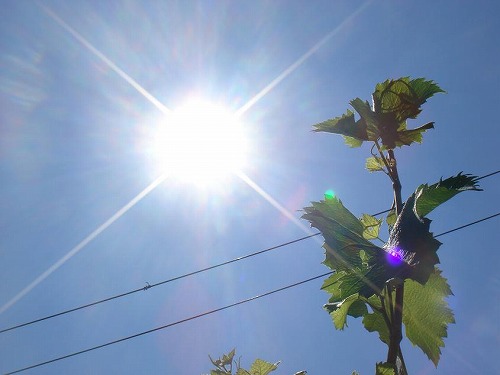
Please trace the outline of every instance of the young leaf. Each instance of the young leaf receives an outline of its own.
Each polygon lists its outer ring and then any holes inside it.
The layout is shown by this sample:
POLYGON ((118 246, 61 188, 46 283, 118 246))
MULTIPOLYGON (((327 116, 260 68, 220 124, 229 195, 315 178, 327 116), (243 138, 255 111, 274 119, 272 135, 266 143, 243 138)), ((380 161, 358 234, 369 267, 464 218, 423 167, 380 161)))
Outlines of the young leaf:
POLYGON ((406 120, 410 118, 416 118, 421 111, 421 106, 430 97, 439 92, 445 92, 432 81, 427 81, 422 78, 411 80, 408 76, 394 80, 390 80, 377 84, 375 91, 372 96, 374 111, 378 116, 379 129, 382 142, 385 148, 391 149, 405 145, 409 145, 414 142, 422 142, 422 132, 433 127, 433 123, 429 123, 415 129, 410 130, 406 130, 406 120))
POLYGON ((477 184, 478 177, 466 174, 464 176, 461 171, 457 176, 451 177, 429 186, 427 184, 419 186, 415 193, 415 211, 418 216, 423 217, 440 205, 459 193, 467 190, 481 191, 477 184))
POLYGON ((375 112, 380 113, 393 113, 397 121, 401 122, 405 121, 409 118, 416 118, 421 111, 421 105, 425 103, 427 99, 440 92, 444 92, 439 86, 432 81, 428 81, 423 78, 417 78, 412 80, 408 77, 404 77, 394 80, 388 80, 382 83, 377 84, 373 97, 375 112))
POLYGON ((399 147, 405 145, 409 145, 415 142, 422 143, 423 138, 422 133, 430 129, 434 128, 434 122, 430 122, 426 124, 414 129, 408 130, 402 130, 397 132, 397 137, 395 141, 395 145, 399 147))
POLYGON ((249 374, 254 375, 267 375, 273 371, 277 369, 280 362, 275 363, 271 363, 264 361, 260 359, 256 359, 252 365, 249 371, 249 374))
POLYGON ((366 125, 366 131, 368 140, 373 141, 377 140, 379 137, 379 128, 378 119, 375 112, 373 112, 368 102, 357 98, 352 100, 351 100, 350 104, 358 113, 363 120, 366 125))
POLYGON ((372 172, 379 171, 383 171, 385 166, 381 158, 372 156, 366 159, 365 167, 368 171, 372 172))
POLYGON ((396 211, 394 208, 390 210, 386 218, 386 223, 387 223, 389 227, 393 227, 396 222, 397 218, 396 211))
POLYGON ((449 323, 455 323, 453 314, 444 299, 453 294, 445 278, 441 276, 441 271, 436 268, 429 278, 426 284, 422 285, 414 281, 410 280, 405 280, 404 307, 403 322, 406 328, 406 335, 413 344, 421 348, 424 353, 437 365, 441 354, 440 348, 444 346, 443 338, 447 336, 447 327, 449 323))
POLYGON ((362 119, 355 121, 353 111, 348 110, 344 115, 313 125, 314 131, 317 132, 327 132, 339 134, 357 139, 363 141, 368 140, 367 130, 367 126, 366 122, 362 119))
POLYGON ((382 221, 384 221, 378 219, 373 216, 367 214, 363 214, 361 220, 360 218, 361 223, 364 225, 363 237, 368 240, 370 240, 378 238, 379 234, 380 226, 382 225, 382 221))
POLYGON ((388 363, 377 363, 376 366, 376 375, 397 375, 396 371, 393 364, 388 363))

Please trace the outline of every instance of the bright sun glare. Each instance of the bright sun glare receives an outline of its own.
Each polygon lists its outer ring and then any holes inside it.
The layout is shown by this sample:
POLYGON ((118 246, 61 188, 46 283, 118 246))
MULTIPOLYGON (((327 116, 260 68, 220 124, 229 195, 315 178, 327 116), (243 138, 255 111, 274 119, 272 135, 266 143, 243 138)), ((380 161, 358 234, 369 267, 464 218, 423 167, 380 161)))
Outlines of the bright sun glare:
POLYGON ((244 133, 243 125, 237 116, 221 105, 197 98, 192 98, 179 108, 171 112, 159 126, 153 140, 153 151, 155 168, 168 176, 203 187, 215 184, 220 184, 233 173, 240 171, 246 165, 246 155, 248 151, 248 140, 244 133))

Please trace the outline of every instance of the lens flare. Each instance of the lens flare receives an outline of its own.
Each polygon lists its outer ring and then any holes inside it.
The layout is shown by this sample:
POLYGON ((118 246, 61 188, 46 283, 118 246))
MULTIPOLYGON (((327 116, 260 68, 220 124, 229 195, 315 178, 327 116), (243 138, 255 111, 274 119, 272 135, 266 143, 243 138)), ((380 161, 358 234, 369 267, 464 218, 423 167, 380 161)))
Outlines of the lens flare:
POLYGON ((402 251, 399 247, 395 247, 395 248, 386 249, 386 258, 388 262, 390 265, 395 267, 400 265, 403 261, 402 251))
POLYGON ((330 189, 326 191, 325 192, 324 194, 325 200, 331 200, 335 198, 336 196, 335 192, 333 190, 330 189))

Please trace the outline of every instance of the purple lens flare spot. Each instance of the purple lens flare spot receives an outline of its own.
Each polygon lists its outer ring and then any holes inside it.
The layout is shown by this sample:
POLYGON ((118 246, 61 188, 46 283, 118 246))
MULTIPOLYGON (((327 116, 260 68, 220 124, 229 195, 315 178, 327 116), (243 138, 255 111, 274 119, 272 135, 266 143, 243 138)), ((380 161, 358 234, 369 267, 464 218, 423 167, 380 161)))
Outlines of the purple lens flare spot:
POLYGON ((389 264, 393 266, 399 266, 403 261, 402 257, 403 258, 401 249, 397 247, 394 248, 386 249, 386 258, 389 264))

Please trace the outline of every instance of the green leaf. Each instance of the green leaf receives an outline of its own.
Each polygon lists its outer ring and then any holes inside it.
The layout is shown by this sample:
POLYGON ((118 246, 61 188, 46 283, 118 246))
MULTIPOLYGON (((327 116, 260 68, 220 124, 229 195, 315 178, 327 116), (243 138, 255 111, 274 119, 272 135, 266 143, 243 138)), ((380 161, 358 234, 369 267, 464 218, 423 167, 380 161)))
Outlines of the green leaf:
POLYGON ((423 138, 422 133, 430 129, 434 128, 434 122, 430 122, 426 124, 414 129, 410 130, 403 130, 397 132, 397 138, 395 142, 396 146, 400 147, 404 145, 409 145, 415 142, 422 143, 423 138))
POLYGON ((348 297, 341 302, 335 303, 330 303, 325 305, 324 308, 328 311, 331 316, 334 323, 336 329, 341 330, 347 325, 346 320, 348 314, 352 316, 357 317, 361 316, 368 311, 364 302, 365 301, 360 300, 359 294, 356 293, 348 297))
POLYGON ((410 280, 405 280, 404 305, 403 322, 405 326, 406 335, 413 344, 421 348, 424 353, 433 361, 437 367, 441 352, 440 348, 444 346, 443 338, 447 336, 447 325, 455 322, 451 309, 449 308, 445 299, 452 294, 451 290, 445 278, 441 276, 441 271, 436 268, 429 278, 426 284, 422 285, 414 281, 410 280))
POLYGON ((376 375, 397 375, 396 370, 392 364, 388 363, 377 363, 376 366, 376 375))
POLYGON ((364 315, 363 319, 363 323, 366 329, 370 332, 378 332, 380 340, 388 345, 390 341, 390 335, 389 330, 382 314, 377 311, 373 311, 373 313, 369 313, 364 315))
POLYGON ((350 137, 355 138, 359 140, 368 140, 367 130, 367 126, 364 120, 362 119, 355 121, 353 111, 347 110, 345 114, 339 117, 333 118, 317 124, 313 125, 314 131, 317 132, 326 132, 339 134, 350 137))
POLYGON ((410 118, 416 118, 421 111, 421 106, 430 97, 439 92, 445 92, 432 81, 428 81, 422 78, 418 78, 412 80, 408 77, 404 77, 394 80, 390 80, 377 84, 374 92, 372 96, 374 110, 378 117, 380 135, 384 148, 391 149, 405 145, 409 145, 414 142, 422 142, 422 132, 433 127, 433 123, 429 123, 415 129, 409 130, 406 129, 406 120, 410 118))
POLYGON ((320 230, 325 240, 326 259, 324 264, 335 270, 349 270, 353 267, 362 267, 362 261, 359 255, 360 250, 364 250, 371 255, 377 251, 377 247, 363 237, 363 233, 365 229, 364 225, 348 210, 343 206, 341 201, 336 197, 326 201, 312 202, 312 206, 304 208, 305 213, 302 217, 310 222, 311 226, 320 230))
POLYGON ((252 365, 251 366, 249 373, 252 375, 267 375, 273 371, 277 369, 280 362, 275 363, 275 364, 264 361, 260 359, 256 359, 252 365))
POLYGON ((406 121, 409 118, 416 118, 421 111, 421 105, 425 103, 427 99, 440 92, 444 92, 439 86, 432 81, 428 81, 423 78, 417 78, 412 80, 408 77, 403 77, 395 80, 388 80, 382 83, 377 84, 373 96, 375 112, 380 113, 393 113, 398 122, 406 121))
POLYGON ((416 197, 415 202, 415 211, 419 217, 423 217, 436 208, 436 207, 445 202, 460 192, 472 190, 477 191, 481 191, 477 184, 478 177, 466 174, 464 176, 461 172, 456 176, 451 177, 429 186, 427 184, 419 186, 415 193, 416 197))
POLYGON ((383 220, 378 219, 373 216, 367 214, 363 214, 361 219, 360 220, 364 227, 363 236, 364 238, 368 240, 377 239, 379 235, 380 226, 382 225, 383 220))
POLYGON ((391 227, 395 225, 397 218, 396 211, 394 208, 390 210, 386 218, 386 221, 389 227, 391 227))
POLYGON ((387 258, 395 261, 387 263, 387 279, 397 277, 403 279, 410 278, 424 284, 434 270, 434 266, 439 263, 439 259, 436 253, 441 243, 433 237, 432 233, 429 231, 431 220, 417 216, 414 209, 415 195, 413 194, 407 201, 391 230, 388 242, 384 246, 384 250, 388 253, 387 258))
POLYGON ((363 143, 363 141, 352 137, 347 136, 343 136, 345 142, 348 146, 353 148, 360 147, 363 143))
POLYGON ((373 156, 366 159, 366 161, 365 166, 368 171, 372 172, 379 171, 383 171, 385 167, 382 158, 373 156))
POLYGON ((376 115, 372 110, 368 102, 357 98, 352 100, 351 100, 350 104, 358 113, 366 125, 366 132, 368 140, 373 141, 377 140, 379 137, 379 132, 378 127, 379 129, 378 119, 376 115))

